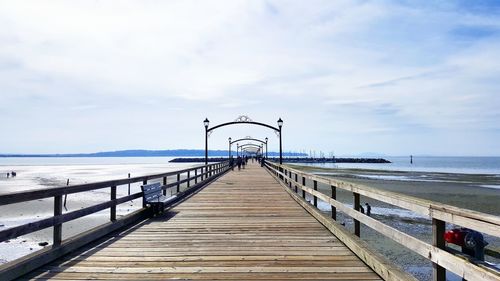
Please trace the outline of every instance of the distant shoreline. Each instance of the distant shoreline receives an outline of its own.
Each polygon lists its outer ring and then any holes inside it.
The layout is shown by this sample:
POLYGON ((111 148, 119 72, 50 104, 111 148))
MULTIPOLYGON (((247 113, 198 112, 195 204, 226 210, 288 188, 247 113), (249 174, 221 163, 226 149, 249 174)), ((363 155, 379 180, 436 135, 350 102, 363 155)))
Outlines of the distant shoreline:
MULTIPOLYGON (((205 155, 205 150, 195 149, 177 149, 173 150, 131 150, 111 151, 92 153, 77 153, 55 154, 0 154, 0 158, 52 158, 57 157, 61 158, 76 157, 201 157, 205 155)), ((210 157, 223 157, 228 155, 228 150, 209 150, 210 157)), ((303 157, 308 155, 303 153, 286 152, 282 155, 292 157, 303 157)), ((280 154, 276 152, 269 152, 269 156, 277 156, 280 154)))

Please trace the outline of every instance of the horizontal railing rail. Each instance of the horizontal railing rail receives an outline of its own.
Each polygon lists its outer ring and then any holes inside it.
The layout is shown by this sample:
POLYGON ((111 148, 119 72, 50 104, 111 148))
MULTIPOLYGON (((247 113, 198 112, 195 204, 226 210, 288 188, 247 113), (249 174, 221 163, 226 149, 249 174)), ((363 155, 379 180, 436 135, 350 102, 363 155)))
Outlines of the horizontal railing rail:
POLYGON ((296 193, 302 191, 301 198, 306 199, 306 193, 313 197, 313 204, 316 208, 318 199, 330 204, 332 213, 332 219, 336 220, 336 212, 340 211, 354 219, 354 234, 360 237, 360 222, 367 226, 431 261, 433 265, 434 280, 445 280, 445 269, 451 271, 467 280, 500 280, 500 273, 496 270, 472 259, 466 259, 462 256, 455 255, 447 251, 443 236, 447 223, 458 225, 500 238, 500 217, 475 211, 460 208, 402 194, 378 189, 363 185, 343 181, 332 178, 315 175, 292 168, 288 166, 266 161, 265 165, 272 174, 285 185, 296 193), (385 224, 365 214, 360 211, 360 195, 393 205, 425 216, 432 220, 433 234, 433 241, 432 245, 385 224), (353 207, 349 207, 336 199, 337 188, 353 193, 353 207), (331 196, 318 191, 318 183, 322 183, 331 186, 331 196), (306 185, 306 180, 312 181, 312 187, 306 185))
MULTIPOLYGON (((39 189, 0 194, 0 206, 31 201, 41 199, 54 198, 53 216, 12 227, 0 230, 0 242, 48 228, 53 226, 53 241, 51 249, 57 252, 59 247, 63 249, 62 232, 62 227, 64 223, 108 209, 110 210, 109 221, 105 227, 106 231, 99 230, 99 235, 92 239, 96 239, 118 228, 118 224, 123 226, 124 222, 117 219, 116 206, 128 202, 134 199, 143 197, 142 191, 117 198, 117 189, 121 186, 125 187, 130 184, 137 183, 147 184, 148 181, 159 180, 162 184, 163 195, 167 195, 167 189, 176 188, 176 193, 171 192, 171 196, 187 194, 192 190, 203 185, 229 170, 229 161, 216 163, 169 172, 136 177, 68 186, 43 189, 39 189), (63 213, 63 196, 96 190, 105 188, 109 188, 109 201, 65 213, 63 213), (174 177, 175 181, 167 182, 169 177, 174 177), (185 188, 181 192, 181 186, 185 184, 185 188)), ((26 267, 25 261, 16 264, 15 260, 0 266, 0 280, 8 280, 18 277, 26 271, 20 267, 26 267)), ((147 210, 143 200, 143 208, 131 214, 133 217, 142 218, 147 210)), ((124 216, 130 223, 134 221, 124 216)), ((58 254, 52 256, 60 256, 61 249, 58 254)), ((67 239, 73 240, 73 237, 67 239)))

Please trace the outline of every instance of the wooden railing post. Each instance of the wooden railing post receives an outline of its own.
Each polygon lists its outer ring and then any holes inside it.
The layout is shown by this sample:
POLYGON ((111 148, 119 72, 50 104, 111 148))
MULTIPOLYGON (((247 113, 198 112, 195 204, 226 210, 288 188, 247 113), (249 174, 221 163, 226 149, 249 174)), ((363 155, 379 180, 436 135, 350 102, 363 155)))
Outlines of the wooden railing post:
POLYGON ((190 185, 190 171, 187 171, 187 186, 189 189, 190 185))
MULTIPOLYGON (((432 244, 438 248, 443 249, 445 248, 445 242, 444 238, 445 228, 445 222, 434 218, 432 220, 432 235, 433 237, 432 244)), ((445 268, 442 267, 435 263, 433 263, 433 281, 445 281, 446 279, 446 272, 445 268)))
MULTIPOLYGON (((302 178, 302 186, 306 186, 306 179, 304 175, 302 178)), ((302 198, 304 199, 306 198, 306 194, 305 190, 302 190, 302 198)))
MULTIPOLYGON (((317 184, 318 186, 317 180, 314 180, 313 183, 314 184, 313 187, 316 192, 317 190, 317 184)), ((315 194, 313 198, 314 202, 314 205, 317 209, 317 197, 315 194)))
POLYGON ((179 193, 180 191, 180 173, 177 173, 177 188, 176 193, 179 193))
POLYGON ((288 171, 288 178, 289 188, 292 189, 292 172, 290 171, 288 171))
MULTIPOLYGON (((337 196, 336 195, 336 187, 332 185, 331 188, 331 198, 335 200, 336 200, 337 196)), ((336 211, 336 206, 335 208, 332 204, 331 208, 332 218, 333 220, 337 220, 336 211)))
MULTIPOLYGON (((166 186, 167 184, 167 177, 163 177, 163 185, 166 186)), ((167 191, 165 187, 163 190, 163 195, 166 196, 167 191)))
POLYGON ((285 179, 284 177, 285 183, 287 186, 288 184, 288 170, 287 169, 283 169, 283 173, 285 174, 285 179))
MULTIPOLYGON (((56 247, 60 245, 62 240, 62 224, 55 224, 53 228, 53 247, 56 247)), ((54 217, 56 217, 62 215, 63 203, 62 199, 62 195, 58 195, 54 196, 54 217)))
MULTIPOLYGON (((354 202, 353 207, 356 211, 360 211, 360 197, 359 193, 353 193, 354 197, 354 202)), ((354 231, 356 236, 360 237, 360 223, 358 220, 354 219, 353 218, 354 222, 354 231)))
POLYGON ((295 193, 299 192, 298 191, 298 187, 297 185, 298 179, 298 175, 299 174, 295 173, 295 193))
MULTIPOLYGON (((143 208, 147 207, 146 206, 146 201, 144 199, 144 195, 143 198, 143 208)), ((147 180, 143 180, 143 183, 141 184, 146 185, 147 184, 147 180)))
MULTIPOLYGON (((113 204, 110 208, 110 221, 116 221, 116 204, 113 204)), ((116 200, 116 193, 117 189, 116 186, 112 186, 111 188, 111 192, 110 199, 112 200, 116 200)))
POLYGON ((195 184, 199 183, 198 182, 198 169, 197 168, 193 171, 195 171, 195 184))

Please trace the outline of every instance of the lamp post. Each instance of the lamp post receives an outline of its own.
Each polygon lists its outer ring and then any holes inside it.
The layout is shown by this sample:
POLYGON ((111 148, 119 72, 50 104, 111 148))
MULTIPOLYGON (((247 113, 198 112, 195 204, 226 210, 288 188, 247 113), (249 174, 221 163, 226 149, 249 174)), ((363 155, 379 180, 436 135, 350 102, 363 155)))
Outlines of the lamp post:
POLYGON ((280 164, 282 164, 282 131, 283 121, 280 117, 277 122, 279 129, 280 145, 280 149, 279 156, 280 164))
POLYGON ((205 127, 205 165, 208 165, 208 131, 209 121, 207 117, 203 122, 205 127))
POLYGON ((229 158, 231 158, 231 137, 228 138, 229 144, 229 158))
POLYGON ((266 137, 265 140, 265 157, 267 160, 268 156, 268 147, 267 145, 268 141, 268 137, 266 137))
POLYGON ((239 143, 237 143, 237 157, 239 157, 239 143))

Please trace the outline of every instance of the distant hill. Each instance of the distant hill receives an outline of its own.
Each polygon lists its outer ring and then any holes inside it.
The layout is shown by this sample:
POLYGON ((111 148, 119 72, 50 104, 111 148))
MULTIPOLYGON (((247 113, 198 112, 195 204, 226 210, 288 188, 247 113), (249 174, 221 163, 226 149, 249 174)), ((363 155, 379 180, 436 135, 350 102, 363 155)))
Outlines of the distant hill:
MULTIPOLYGON (((205 152, 204 150, 194 149, 177 149, 175 150, 128 150, 114 151, 90 153, 62 154, 0 154, 0 157, 70 157, 181 157, 204 156, 205 152)), ((209 156, 228 156, 228 151, 226 150, 209 150, 209 156)), ((307 154, 302 153, 284 152, 283 156, 307 156, 307 154)), ((269 152, 268 156, 279 156, 279 153, 275 152, 269 152)))

